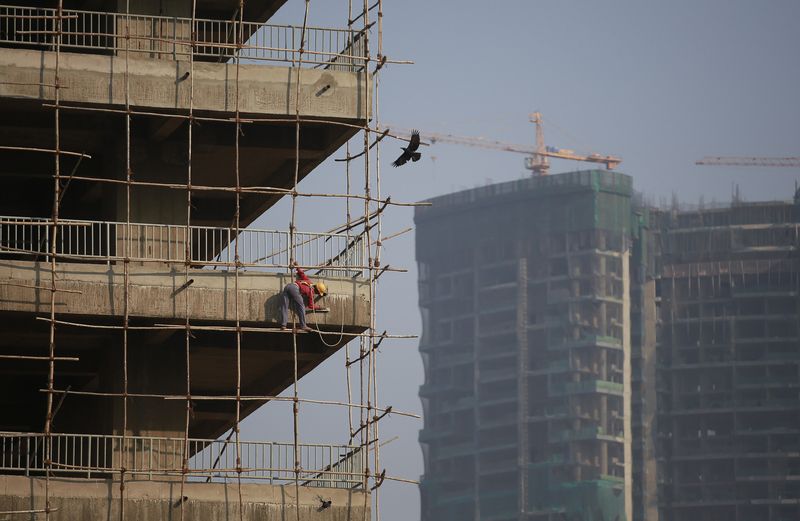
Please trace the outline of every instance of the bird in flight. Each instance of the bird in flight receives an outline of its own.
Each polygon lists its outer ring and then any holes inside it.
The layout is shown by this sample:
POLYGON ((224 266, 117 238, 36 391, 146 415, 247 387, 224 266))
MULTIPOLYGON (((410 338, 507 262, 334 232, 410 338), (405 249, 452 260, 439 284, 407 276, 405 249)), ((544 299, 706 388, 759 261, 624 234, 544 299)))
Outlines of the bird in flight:
POLYGON ((402 147, 403 152, 392 164, 393 167, 398 167, 404 165, 410 160, 414 162, 418 161, 421 157, 421 153, 416 152, 420 144, 420 134, 418 130, 413 130, 408 147, 402 147))

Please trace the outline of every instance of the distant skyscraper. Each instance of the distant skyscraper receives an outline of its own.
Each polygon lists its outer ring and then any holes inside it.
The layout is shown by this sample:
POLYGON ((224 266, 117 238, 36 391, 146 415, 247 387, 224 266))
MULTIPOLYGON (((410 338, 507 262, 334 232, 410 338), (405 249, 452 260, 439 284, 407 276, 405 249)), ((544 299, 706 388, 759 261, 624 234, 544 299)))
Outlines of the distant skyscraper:
POLYGON ((783 521, 800 519, 800 336, 798 332, 800 276, 798 250, 800 208, 796 203, 771 202, 763 203, 738 203, 729 207, 683 212, 669 212, 659 215, 661 272, 657 302, 661 309, 657 364, 659 492, 663 521, 701 520, 706 521, 783 521))
POLYGON ((632 513, 630 393, 631 315, 630 289, 632 180, 626 175, 602 171, 583 171, 493 185, 436 198, 431 208, 418 209, 416 216, 423 332, 420 348, 425 364, 426 380, 421 390, 426 423, 419 436, 426 456, 422 495, 422 520, 505 519, 624 519, 632 513))
POLYGON ((637 202, 629 176, 605 171, 582 171, 497 184, 435 198, 433 207, 417 209, 417 253, 423 332, 420 347, 427 377, 420 391, 426 420, 420 435, 425 461, 422 489, 422 519, 634 521, 800 520, 800 339, 798 335, 798 205, 791 203, 735 203, 728 207, 702 210, 654 209, 637 202))

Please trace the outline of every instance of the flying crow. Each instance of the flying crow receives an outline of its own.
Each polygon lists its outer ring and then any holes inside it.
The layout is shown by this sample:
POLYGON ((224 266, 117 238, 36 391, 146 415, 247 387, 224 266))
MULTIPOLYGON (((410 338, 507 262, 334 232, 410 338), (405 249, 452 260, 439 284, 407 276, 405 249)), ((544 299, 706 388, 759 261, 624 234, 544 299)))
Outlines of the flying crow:
POLYGON ((402 147, 403 152, 392 164, 392 166, 397 167, 404 165, 410 160, 414 162, 418 161, 421 157, 421 153, 416 152, 420 144, 420 136, 419 131, 413 129, 409 144, 407 147, 402 147))

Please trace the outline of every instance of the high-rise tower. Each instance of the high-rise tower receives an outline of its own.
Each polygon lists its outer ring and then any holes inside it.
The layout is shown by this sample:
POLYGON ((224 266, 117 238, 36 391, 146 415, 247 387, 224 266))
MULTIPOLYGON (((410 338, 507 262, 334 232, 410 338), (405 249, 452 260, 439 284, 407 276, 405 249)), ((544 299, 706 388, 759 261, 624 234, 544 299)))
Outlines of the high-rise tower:
POLYGON ((610 171, 583 171, 502 183, 435 198, 431 208, 419 208, 416 214, 423 334, 420 345, 427 377, 421 390, 426 422, 420 435, 425 461, 422 494, 423 519, 510 519, 542 520, 571 519, 630 519, 632 510, 631 371, 631 229, 633 225, 631 177, 610 171))

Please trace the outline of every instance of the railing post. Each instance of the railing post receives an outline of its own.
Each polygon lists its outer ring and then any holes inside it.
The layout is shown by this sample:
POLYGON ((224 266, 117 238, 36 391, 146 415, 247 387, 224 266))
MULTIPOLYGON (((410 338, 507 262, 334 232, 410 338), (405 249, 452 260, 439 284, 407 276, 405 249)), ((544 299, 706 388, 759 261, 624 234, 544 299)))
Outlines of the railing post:
MULTIPOLYGON (((30 475, 30 438, 27 438, 25 444, 26 448, 25 453, 25 475, 26 477, 30 475)), ((20 443, 22 440, 22 438, 20 438, 20 443)))
POLYGON ((104 225, 105 232, 106 260, 107 266, 110 266, 111 262, 111 253, 110 230, 110 223, 106 222, 104 225))
POLYGON ((47 253, 46 259, 49 260, 51 250, 50 245, 50 226, 48 225, 49 226, 44 226, 45 230, 45 250, 47 253))
POLYGON ((152 480, 153 476, 153 441, 152 439, 150 445, 149 443, 148 454, 148 471, 149 480, 152 480))

